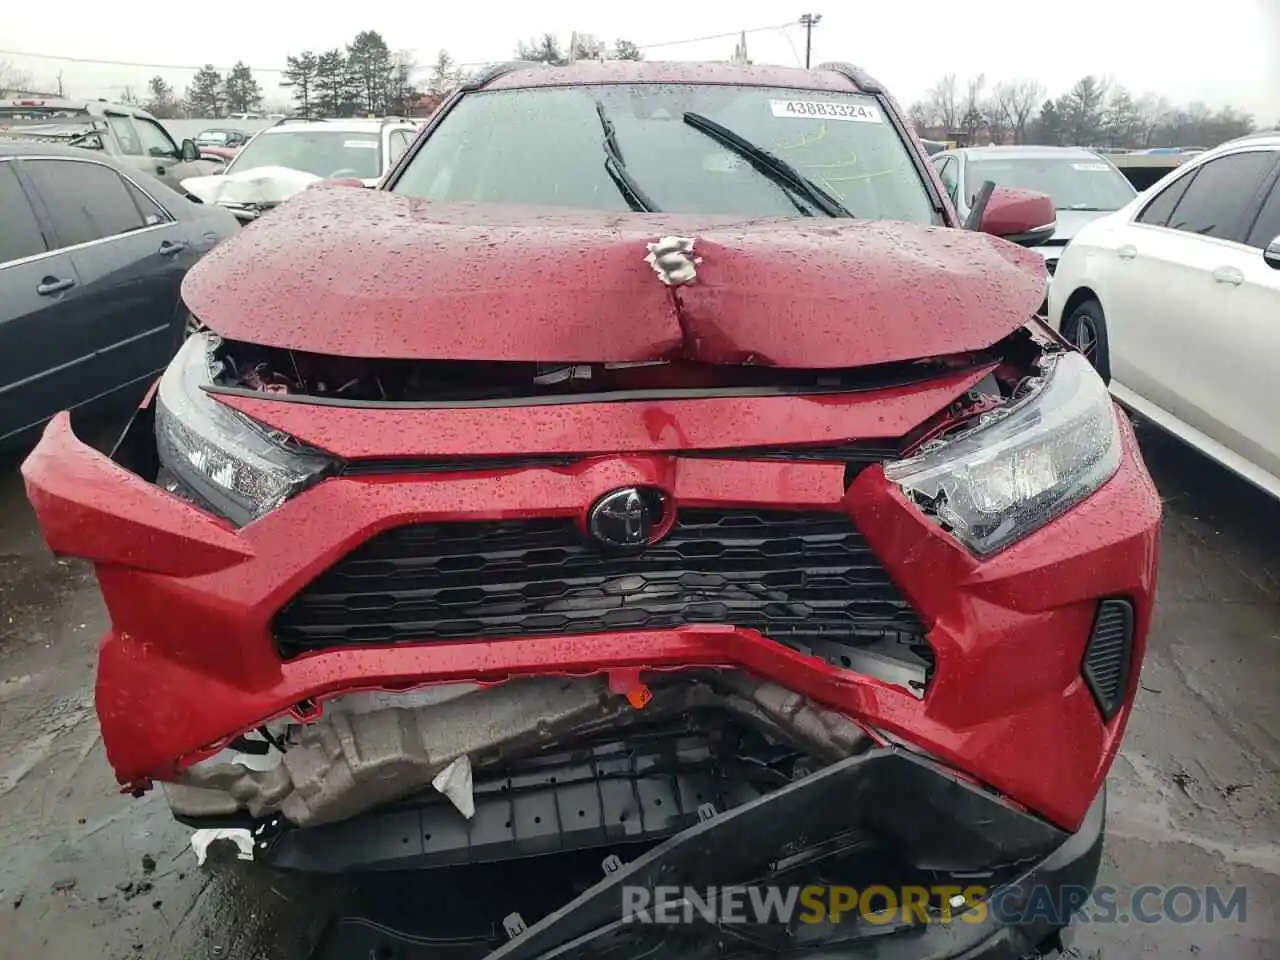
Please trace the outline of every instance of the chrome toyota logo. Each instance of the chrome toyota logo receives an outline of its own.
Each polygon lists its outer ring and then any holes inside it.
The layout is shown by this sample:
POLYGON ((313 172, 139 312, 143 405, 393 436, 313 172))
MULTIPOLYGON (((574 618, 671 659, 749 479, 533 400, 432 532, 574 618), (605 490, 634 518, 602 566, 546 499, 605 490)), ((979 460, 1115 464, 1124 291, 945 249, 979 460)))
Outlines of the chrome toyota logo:
POLYGON ((657 490, 630 487, 616 490, 604 495, 592 508, 588 517, 588 528, 591 535, 602 544, 615 548, 638 548, 654 542, 663 524, 665 499, 657 490))

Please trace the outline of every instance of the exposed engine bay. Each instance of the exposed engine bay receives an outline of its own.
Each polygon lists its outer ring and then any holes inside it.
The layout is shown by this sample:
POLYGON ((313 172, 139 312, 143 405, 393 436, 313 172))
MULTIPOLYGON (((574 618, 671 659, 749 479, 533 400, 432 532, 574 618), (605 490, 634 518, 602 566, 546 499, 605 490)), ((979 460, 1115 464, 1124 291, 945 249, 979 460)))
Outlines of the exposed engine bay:
POLYGON ((750 364, 716 364, 675 359, 609 363, 365 359, 333 356, 223 340, 214 355, 220 365, 214 378, 214 390, 262 392, 341 403, 474 403, 486 401, 536 401, 559 396, 617 395, 630 392, 703 391, 724 395, 734 392, 839 393, 917 384, 942 375, 993 363, 1008 363, 1010 376, 1035 353, 1030 332, 1024 329, 989 351, 853 368, 794 368, 750 364))
POLYGON ((279 812, 294 826, 310 826, 344 820, 420 791, 434 789, 449 799, 462 817, 474 816, 473 781, 502 774, 514 763, 550 753, 577 750, 604 734, 616 739, 697 713, 701 718, 692 728, 729 750, 731 741, 749 755, 745 780, 774 788, 799 773, 853 754, 872 745, 873 739, 848 717, 822 709, 773 684, 755 682, 740 674, 707 673, 661 679, 629 696, 612 691, 607 678, 529 678, 483 688, 470 684, 450 684, 402 694, 361 693, 338 697, 326 703, 322 718, 312 723, 278 722, 239 738, 218 754, 187 768, 177 782, 165 785, 171 805, 179 818, 225 817, 244 812, 258 820, 279 812))
MULTIPOLYGON (((898 938, 945 937, 941 920, 975 906, 996 885, 1066 881, 1041 869, 1065 835, 919 753, 770 683, 719 670, 658 678, 622 693, 605 677, 520 679, 486 689, 459 683, 399 694, 352 694, 327 702, 324 719, 306 726, 273 724, 187 771, 184 782, 166 787, 176 815, 187 823, 225 823, 252 811, 241 855, 283 868, 332 873, 453 867, 518 870, 552 853, 601 857, 602 878, 577 873, 573 893, 546 890, 547 913, 494 915, 492 926, 449 941, 459 956, 538 959, 650 955, 757 956, 898 938), (729 895, 742 884, 919 890, 914 906, 877 922, 856 909, 799 922, 797 914, 769 913, 706 935, 722 906, 687 904, 685 925, 633 922, 623 890, 653 890, 675 878, 702 897, 729 895)), ((317 957, 428 956, 442 941, 352 917, 332 922, 317 957)), ((1026 950, 1055 935, 1047 924, 1028 931, 1026 950)), ((990 931, 974 925, 969 938, 980 941, 990 931)), ((1098 843, 1090 827, 1080 844, 1098 843)), ((1087 852, 1083 869, 1097 869, 1087 852)))

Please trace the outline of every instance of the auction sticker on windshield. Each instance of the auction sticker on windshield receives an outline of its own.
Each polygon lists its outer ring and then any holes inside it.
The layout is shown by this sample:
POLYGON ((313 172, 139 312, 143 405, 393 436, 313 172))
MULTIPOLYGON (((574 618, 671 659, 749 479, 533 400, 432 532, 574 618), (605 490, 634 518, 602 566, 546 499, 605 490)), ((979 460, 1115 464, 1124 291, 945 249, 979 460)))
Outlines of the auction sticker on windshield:
POLYGON ((878 123, 882 123, 882 118, 877 108, 868 104, 845 102, 832 102, 801 100, 769 100, 772 115, 776 117, 792 117, 878 123))

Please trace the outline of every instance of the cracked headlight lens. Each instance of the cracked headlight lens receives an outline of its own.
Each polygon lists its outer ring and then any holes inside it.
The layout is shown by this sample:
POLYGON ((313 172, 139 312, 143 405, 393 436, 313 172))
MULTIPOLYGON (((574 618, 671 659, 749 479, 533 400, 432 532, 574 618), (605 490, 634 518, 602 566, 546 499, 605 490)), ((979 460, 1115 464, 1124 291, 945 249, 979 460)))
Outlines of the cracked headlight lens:
POLYGON ((321 454, 300 448, 219 402, 202 389, 212 383, 218 366, 213 353, 219 342, 216 335, 204 332, 189 337, 161 378, 156 397, 155 432, 163 486, 240 526, 263 515, 323 476, 333 461, 321 454))
POLYGON ((1043 358, 1041 383, 1030 395, 955 438, 928 445, 918 455, 886 465, 884 474, 927 512, 933 515, 975 554, 990 555, 1040 528, 1094 492, 1118 471, 1123 447, 1115 407, 1104 383, 1082 355, 1072 352, 1043 358))

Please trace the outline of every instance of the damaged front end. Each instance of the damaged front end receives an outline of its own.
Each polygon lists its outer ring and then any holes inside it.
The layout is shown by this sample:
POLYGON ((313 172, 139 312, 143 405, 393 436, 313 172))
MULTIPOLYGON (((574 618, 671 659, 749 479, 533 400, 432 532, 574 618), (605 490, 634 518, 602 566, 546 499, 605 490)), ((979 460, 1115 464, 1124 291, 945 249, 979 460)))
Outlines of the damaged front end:
POLYGON ((354 693, 327 701, 319 720, 274 722, 188 769, 165 789, 178 818, 203 830, 240 833, 254 860, 280 868, 332 873, 480 867, 536 859, 547 873, 540 896, 494 892, 463 922, 418 915, 395 927, 346 917, 331 924, 314 960, 375 956, 519 958, 681 956, 1022 957, 1057 942, 1060 910, 1073 911, 1096 876, 1101 848, 1103 799, 1100 795, 1076 834, 1068 834, 934 760, 771 683, 731 670, 703 670, 667 674, 514 680, 486 687, 459 683, 402 693, 354 693), (1032 895, 1050 897, 1054 907, 1019 919, 1032 895), (576 894, 552 910, 544 905, 566 881, 576 894), (760 916, 744 912, 743 902, 781 898, 760 916), (857 905, 868 890, 883 891, 873 910, 857 905), (581 854, 598 850, 594 878, 581 854))
MULTIPOLYGON (((663 775, 675 779, 682 770, 700 783, 647 813, 661 822, 646 826, 644 810, 634 810, 628 823, 629 791, 605 817, 596 786, 593 815, 563 822, 561 843, 652 838, 677 827, 703 803, 737 804, 789 781, 819 763, 831 762, 868 748, 874 741, 847 716, 819 708, 773 684, 752 681, 737 672, 711 671, 658 677, 643 685, 637 677, 527 678, 481 688, 470 684, 443 685, 401 694, 355 693, 326 701, 322 716, 308 723, 285 721, 239 737, 220 753, 186 768, 166 789, 175 814, 192 823, 243 816, 256 826, 267 820, 303 828, 338 822, 434 788, 481 833, 493 826, 486 804, 494 782, 509 784, 532 771, 598 765, 597 774, 609 766, 607 758, 630 755, 631 770, 613 768, 613 775, 644 779, 669 764, 663 775), (655 770, 636 769, 637 757, 648 750, 655 770)), ((433 864, 430 850, 395 849, 395 858, 383 860, 370 845, 363 861, 346 867, 376 868, 448 864, 455 850, 433 864)), ((507 817, 511 854, 520 856, 522 821, 507 817)), ((475 836, 469 843, 477 859, 502 859, 502 854, 481 852, 485 844, 475 836)), ((454 815, 452 833, 464 826, 454 815)), ((538 852, 536 841, 522 855, 538 852)))

